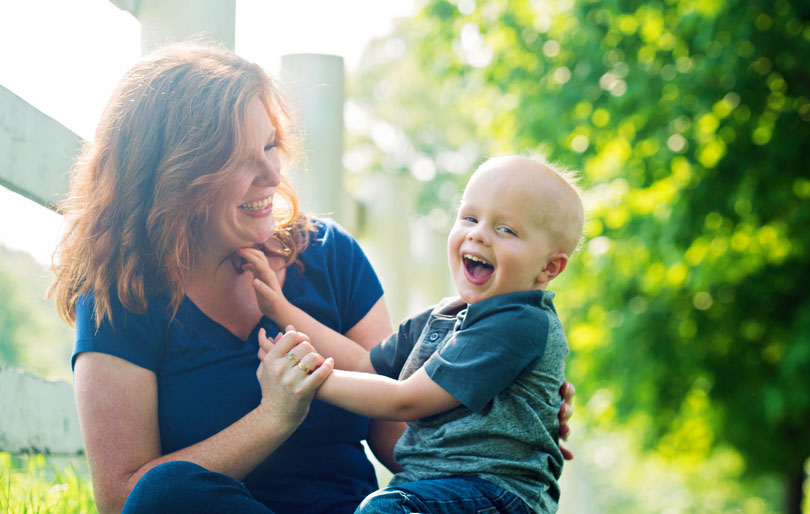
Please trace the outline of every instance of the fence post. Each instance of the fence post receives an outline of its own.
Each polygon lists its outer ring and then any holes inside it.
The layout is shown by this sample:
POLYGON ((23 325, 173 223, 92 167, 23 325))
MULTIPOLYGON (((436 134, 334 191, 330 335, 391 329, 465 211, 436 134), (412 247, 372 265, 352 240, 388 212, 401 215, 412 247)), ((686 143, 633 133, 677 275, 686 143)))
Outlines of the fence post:
POLYGON ((281 79, 293 94, 293 102, 297 101, 298 115, 302 124, 304 150, 288 176, 299 195, 302 209, 315 214, 331 216, 343 224, 347 223, 346 210, 343 204, 347 197, 342 181, 343 166, 342 162, 344 138, 343 106, 344 102, 344 65, 342 57, 322 54, 290 54, 281 57, 281 79))

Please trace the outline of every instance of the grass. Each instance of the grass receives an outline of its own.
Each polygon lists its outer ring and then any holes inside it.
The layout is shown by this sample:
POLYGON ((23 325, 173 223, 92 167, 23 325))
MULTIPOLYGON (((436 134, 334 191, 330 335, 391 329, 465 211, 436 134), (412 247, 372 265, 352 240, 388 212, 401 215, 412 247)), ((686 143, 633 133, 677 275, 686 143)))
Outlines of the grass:
POLYGON ((93 514, 97 512, 93 498, 92 489, 86 464, 82 457, 68 458, 47 457, 42 455, 13 455, 0 451, 0 513, 9 514, 93 514))

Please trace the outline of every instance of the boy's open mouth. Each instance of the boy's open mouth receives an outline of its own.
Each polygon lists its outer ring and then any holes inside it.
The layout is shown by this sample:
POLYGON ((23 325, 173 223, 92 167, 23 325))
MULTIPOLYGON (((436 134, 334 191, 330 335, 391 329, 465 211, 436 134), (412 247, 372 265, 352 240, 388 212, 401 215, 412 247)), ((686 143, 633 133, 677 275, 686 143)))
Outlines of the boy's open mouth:
POLYGON ((484 259, 470 254, 463 254, 463 263, 468 280, 475 284, 481 284, 487 281, 494 271, 494 266, 484 259))

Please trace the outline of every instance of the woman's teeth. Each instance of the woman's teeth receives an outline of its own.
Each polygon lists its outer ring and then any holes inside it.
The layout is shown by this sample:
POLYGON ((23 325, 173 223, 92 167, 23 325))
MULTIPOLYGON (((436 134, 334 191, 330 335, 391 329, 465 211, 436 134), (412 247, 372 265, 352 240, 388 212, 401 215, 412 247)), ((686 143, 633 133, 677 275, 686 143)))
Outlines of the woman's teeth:
POLYGON ((272 201, 272 197, 267 197, 265 199, 248 203, 243 204, 238 207, 242 209, 254 211, 258 210, 262 210, 266 208, 271 205, 272 201))

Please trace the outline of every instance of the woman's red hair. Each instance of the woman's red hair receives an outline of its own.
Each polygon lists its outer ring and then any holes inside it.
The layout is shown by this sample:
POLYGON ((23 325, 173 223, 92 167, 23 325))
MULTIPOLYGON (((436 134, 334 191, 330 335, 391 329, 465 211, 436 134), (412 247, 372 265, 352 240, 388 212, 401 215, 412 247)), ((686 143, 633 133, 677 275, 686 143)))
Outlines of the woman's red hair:
MULTIPOLYGON (((96 325, 111 317, 111 298, 114 293, 127 310, 144 313, 148 296, 167 295, 173 313, 184 299, 183 276, 201 257, 201 236, 207 224, 208 210, 231 178, 232 170, 250 156, 246 114, 250 101, 260 97, 277 132, 277 143, 283 155, 290 157, 289 112, 276 84, 258 66, 216 46, 186 43, 168 46, 147 56, 125 74, 102 113, 93 143, 87 143, 70 171, 70 195, 59 205, 68 226, 54 256, 55 280, 49 291, 61 316, 71 324, 75 319, 75 306, 81 294, 94 293, 96 325)), ((276 189, 277 236, 285 248, 274 252, 293 262, 308 243, 312 221, 298 210, 297 195, 285 178, 276 189)))

